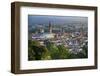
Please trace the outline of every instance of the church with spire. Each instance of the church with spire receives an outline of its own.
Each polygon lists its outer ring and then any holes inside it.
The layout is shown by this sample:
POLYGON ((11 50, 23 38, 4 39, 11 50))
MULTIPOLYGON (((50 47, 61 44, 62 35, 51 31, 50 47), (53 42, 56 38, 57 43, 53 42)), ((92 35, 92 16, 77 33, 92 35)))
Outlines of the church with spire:
POLYGON ((32 39, 38 39, 42 40, 47 39, 51 39, 55 37, 55 35, 52 31, 52 25, 50 21, 48 24, 48 32, 45 32, 43 28, 40 28, 40 32, 32 36, 32 39))

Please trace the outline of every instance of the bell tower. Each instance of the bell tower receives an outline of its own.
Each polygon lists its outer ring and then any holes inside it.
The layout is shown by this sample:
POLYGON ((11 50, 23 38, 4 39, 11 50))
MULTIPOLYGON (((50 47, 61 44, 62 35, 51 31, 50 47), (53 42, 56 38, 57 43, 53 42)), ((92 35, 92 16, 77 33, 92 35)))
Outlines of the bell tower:
POLYGON ((49 33, 52 33, 52 26, 50 21, 49 24, 49 33))

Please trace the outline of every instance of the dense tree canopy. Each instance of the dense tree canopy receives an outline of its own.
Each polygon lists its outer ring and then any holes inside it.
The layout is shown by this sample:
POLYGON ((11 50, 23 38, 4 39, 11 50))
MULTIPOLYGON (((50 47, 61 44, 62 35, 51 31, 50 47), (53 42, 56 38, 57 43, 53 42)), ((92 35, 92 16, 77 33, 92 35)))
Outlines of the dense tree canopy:
POLYGON ((66 48, 63 44, 61 45, 55 45, 55 44, 48 41, 45 42, 46 46, 44 46, 40 45, 39 41, 37 41, 29 40, 28 43, 28 60, 44 60, 59 59, 67 59, 82 58, 87 58, 88 54, 87 56, 88 51, 87 53, 88 49, 87 51, 87 46, 86 45, 82 47, 82 50, 84 50, 76 54, 70 52, 68 48, 66 48))

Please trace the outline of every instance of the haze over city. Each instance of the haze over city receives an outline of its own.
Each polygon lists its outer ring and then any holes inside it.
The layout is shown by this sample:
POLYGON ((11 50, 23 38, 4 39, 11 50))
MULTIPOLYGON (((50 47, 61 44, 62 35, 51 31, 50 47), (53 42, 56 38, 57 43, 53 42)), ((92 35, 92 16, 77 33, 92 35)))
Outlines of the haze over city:
POLYGON ((28 15, 28 25, 31 26, 35 25, 36 24, 48 24, 49 21, 56 25, 59 24, 57 25, 62 25, 72 23, 79 23, 86 24, 88 20, 88 18, 87 17, 73 16, 49 16, 37 15, 39 16, 35 15, 28 15))

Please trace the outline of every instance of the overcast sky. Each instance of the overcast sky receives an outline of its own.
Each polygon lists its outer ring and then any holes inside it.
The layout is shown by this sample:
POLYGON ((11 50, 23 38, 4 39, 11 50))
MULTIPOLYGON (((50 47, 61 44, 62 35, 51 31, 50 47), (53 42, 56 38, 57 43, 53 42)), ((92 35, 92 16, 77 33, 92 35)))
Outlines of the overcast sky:
POLYGON ((87 23, 88 22, 88 18, 86 17, 70 16, 47 16, 43 15, 45 16, 41 15, 28 15, 28 24, 29 26, 33 26, 37 24, 48 24, 50 22, 54 24, 62 24, 75 23, 87 23))

